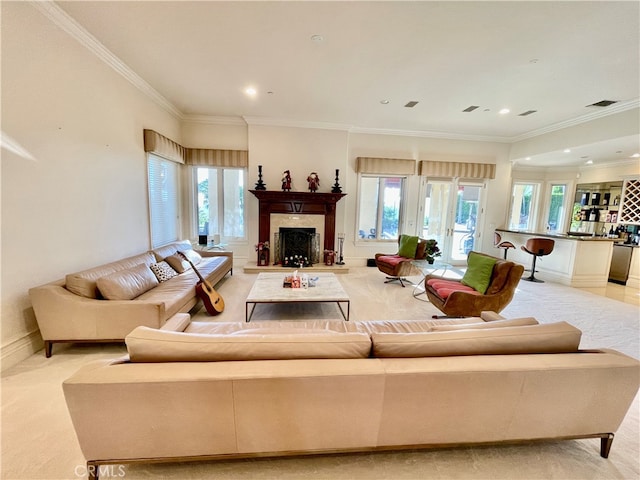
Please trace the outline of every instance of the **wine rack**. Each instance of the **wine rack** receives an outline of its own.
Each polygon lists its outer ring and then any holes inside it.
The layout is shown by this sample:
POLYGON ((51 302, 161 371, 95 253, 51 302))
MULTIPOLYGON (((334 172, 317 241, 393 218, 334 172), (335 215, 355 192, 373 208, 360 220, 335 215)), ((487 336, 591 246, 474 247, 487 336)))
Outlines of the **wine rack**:
POLYGON ((626 180, 625 183, 623 192, 624 192, 623 200, 620 213, 620 221, 624 223, 640 224, 640 180, 636 179, 634 180, 626 180))

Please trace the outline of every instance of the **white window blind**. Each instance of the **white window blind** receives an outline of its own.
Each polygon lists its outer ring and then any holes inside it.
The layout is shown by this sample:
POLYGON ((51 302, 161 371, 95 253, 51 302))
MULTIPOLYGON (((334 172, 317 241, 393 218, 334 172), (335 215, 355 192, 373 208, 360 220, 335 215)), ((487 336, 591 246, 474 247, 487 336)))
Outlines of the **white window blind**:
POLYGON ((152 248, 178 240, 179 234, 179 184, 178 180, 179 172, 177 163, 149 154, 148 159, 148 179, 151 235, 152 248))

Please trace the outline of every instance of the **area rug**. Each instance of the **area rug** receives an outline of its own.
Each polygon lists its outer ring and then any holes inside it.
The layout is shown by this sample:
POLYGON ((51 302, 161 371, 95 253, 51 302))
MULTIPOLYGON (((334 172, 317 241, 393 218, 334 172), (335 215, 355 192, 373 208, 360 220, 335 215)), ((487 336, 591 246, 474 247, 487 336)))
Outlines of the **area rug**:
MULTIPOLYGON (((609 459, 599 457, 599 439, 541 442, 512 445, 462 447, 442 449, 211 462, 127 465, 102 471, 101 478, 194 480, 199 479, 283 479, 287 480, 310 479, 345 480, 492 479, 622 479, 637 480, 640 476, 640 451, 639 402, 637 397, 615 437, 609 459)), ((86 478, 85 461, 75 436, 62 394, 61 383, 80 367, 93 360, 116 358, 126 352, 122 345, 56 345, 53 357, 47 359, 39 352, 2 374, 2 449, 0 474, 2 479, 69 479, 86 478)), ((638 307, 552 283, 536 284, 521 282, 513 301, 502 313, 507 317, 534 316, 541 322, 567 321, 583 331, 582 347, 614 348, 639 359, 640 316, 638 307)), ((396 283, 385 284, 383 275, 374 268, 357 267, 339 278, 352 301, 351 321, 375 319, 421 319, 439 313, 432 305, 412 295, 417 292, 410 284, 404 288, 396 283)), ((237 272, 216 286, 225 300, 226 310, 214 318, 202 311, 194 312, 194 321, 244 321, 246 296, 256 275, 237 272)), ((333 315, 328 310, 307 310, 295 313, 311 317, 333 315)), ((273 311, 264 312, 271 320, 290 316, 291 312, 273 311)), ((419 277, 409 279, 417 284, 419 277)))

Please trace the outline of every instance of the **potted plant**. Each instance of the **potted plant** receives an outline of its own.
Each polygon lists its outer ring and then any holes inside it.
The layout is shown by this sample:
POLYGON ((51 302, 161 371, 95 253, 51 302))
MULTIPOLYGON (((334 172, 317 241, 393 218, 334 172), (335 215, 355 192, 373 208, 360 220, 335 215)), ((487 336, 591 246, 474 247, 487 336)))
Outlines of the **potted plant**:
POLYGON ((428 239, 426 242, 425 257, 429 264, 434 264, 435 258, 441 256, 441 252, 439 248, 435 239, 428 239))

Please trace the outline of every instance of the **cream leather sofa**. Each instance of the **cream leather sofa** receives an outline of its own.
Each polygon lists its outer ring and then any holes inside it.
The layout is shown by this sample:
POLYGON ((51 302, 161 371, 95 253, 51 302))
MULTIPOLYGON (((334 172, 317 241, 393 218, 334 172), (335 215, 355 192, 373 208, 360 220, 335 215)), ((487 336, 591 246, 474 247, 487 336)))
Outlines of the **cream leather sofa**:
POLYGON ((424 321, 331 322, 191 322, 188 315, 176 315, 161 330, 138 326, 126 339, 129 355, 118 360, 98 361, 85 366, 62 384, 67 404, 89 472, 98 472, 101 464, 207 459, 375 450, 546 439, 601 438, 601 455, 607 458, 613 437, 637 392, 640 379, 640 361, 611 350, 578 351, 581 332, 567 323, 539 324, 534 319, 502 320, 496 313, 482 318, 424 321))
MULTIPOLYGON (((122 341, 136 326, 160 327, 176 313, 189 311, 198 301, 194 287, 198 281, 197 274, 184 262, 180 265, 176 256, 177 251, 194 252, 188 240, 172 243, 141 254, 79 272, 66 275, 66 279, 33 288, 29 292, 38 325, 45 344, 45 356, 51 357, 53 343, 122 341), (167 259, 181 272, 168 280, 160 282, 149 267, 167 259)), ((214 286, 233 268, 232 252, 202 251, 192 255, 198 271, 214 286)))

